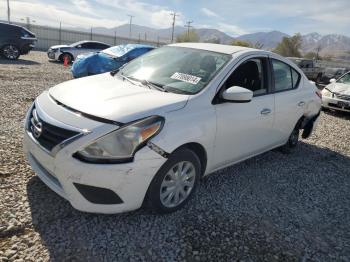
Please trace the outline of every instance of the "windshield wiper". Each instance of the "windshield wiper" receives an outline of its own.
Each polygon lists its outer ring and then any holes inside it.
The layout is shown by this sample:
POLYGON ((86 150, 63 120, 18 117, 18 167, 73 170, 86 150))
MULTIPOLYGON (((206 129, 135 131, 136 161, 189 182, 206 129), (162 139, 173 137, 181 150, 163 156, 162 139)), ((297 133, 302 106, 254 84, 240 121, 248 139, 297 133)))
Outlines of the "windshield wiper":
POLYGON ((332 93, 335 93, 329 89, 325 87, 326 90, 332 93))
POLYGON ((189 91, 184 90, 175 88, 170 86, 164 86, 164 90, 167 92, 169 92, 179 94, 193 95, 193 93, 189 91))
POLYGON ((151 88, 156 89, 163 92, 167 92, 162 85, 154 83, 155 82, 151 82, 147 80, 143 80, 142 79, 141 84, 146 86, 150 88, 151 90, 151 88))

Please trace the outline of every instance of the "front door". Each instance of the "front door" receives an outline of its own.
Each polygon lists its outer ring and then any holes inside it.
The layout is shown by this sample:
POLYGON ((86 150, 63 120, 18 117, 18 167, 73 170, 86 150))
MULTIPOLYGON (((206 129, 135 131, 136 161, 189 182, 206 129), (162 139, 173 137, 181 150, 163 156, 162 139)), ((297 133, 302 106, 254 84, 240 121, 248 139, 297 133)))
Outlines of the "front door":
POLYGON ((214 101, 220 101, 214 103, 217 117, 217 131, 215 147, 215 160, 216 168, 244 159, 252 155, 268 150, 276 144, 273 129, 274 113, 275 115, 274 95, 270 93, 270 78, 268 74, 268 57, 254 57, 243 61, 230 75, 221 88, 214 101), (224 90, 233 86, 238 86, 246 88, 252 91, 254 95, 251 101, 244 103, 224 102, 217 99, 224 90))

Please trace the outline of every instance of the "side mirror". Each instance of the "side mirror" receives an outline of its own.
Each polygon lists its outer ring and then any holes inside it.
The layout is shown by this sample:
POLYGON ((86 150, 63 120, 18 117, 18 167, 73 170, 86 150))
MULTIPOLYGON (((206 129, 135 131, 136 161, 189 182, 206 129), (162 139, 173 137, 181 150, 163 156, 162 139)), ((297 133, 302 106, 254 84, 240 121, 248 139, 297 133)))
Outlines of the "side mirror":
POLYGON ((229 88, 222 93, 222 97, 225 101, 232 102, 243 103, 252 101, 253 93, 251 90, 241 87, 237 86, 234 86, 229 88))
POLYGON ((336 81, 336 79, 332 78, 331 80, 330 78, 330 83, 335 83, 336 81))

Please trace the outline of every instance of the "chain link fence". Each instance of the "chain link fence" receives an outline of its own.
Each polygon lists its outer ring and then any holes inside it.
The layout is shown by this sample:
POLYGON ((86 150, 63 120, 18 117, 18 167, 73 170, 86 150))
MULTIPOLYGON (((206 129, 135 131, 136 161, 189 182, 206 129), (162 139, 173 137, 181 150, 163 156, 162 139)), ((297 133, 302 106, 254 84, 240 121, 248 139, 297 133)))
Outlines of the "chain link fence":
POLYGON ((131 44, 146 44, 158 47, 167 44, 164 40, 161 42, 158 38, 158 41, 130 38, 122 37, 115 35, 107 35, 90 32, 86 32, 69 29, 66 29, 59 27, 46 26, 34 24, 28 24, 19 22, 15 22, 15 24, 22 26, 35 33, 38 40, 36 44, 35 49, 40 50, 47 50, 50 46, 64 44, 72 44, 72 43, 84 40, 90 40, 103 42, 110 45, 131 44))

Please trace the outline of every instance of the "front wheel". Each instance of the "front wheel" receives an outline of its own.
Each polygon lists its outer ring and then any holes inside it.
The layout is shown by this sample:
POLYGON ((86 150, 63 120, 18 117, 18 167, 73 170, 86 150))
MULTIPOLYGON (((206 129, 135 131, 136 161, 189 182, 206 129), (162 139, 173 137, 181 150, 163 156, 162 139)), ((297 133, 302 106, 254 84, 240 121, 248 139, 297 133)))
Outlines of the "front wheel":
POLYGON ((156 174, 149 188, 147 195, 147 201, 150 207, 160 213, 168 213, 173 212, 179 209, 187 203, 193 194, 198 183, 201 172, 201 165, 198 156, 192 151, 188 149, 181 149, 174 152, 156 174))
POLYGON ((60 60, 63 62, 66 60, 68 64, 71 64, 73 60, 73 56, 72 55, 68 53, 63 53, 65 54, 61 55, 60 60))
POLYGON ((13 45, 7 45, 2 48, 1 52, 4 57, 9 60, 14 60, 18 59, 20 55, 20 51, 17 46, 13 45))

